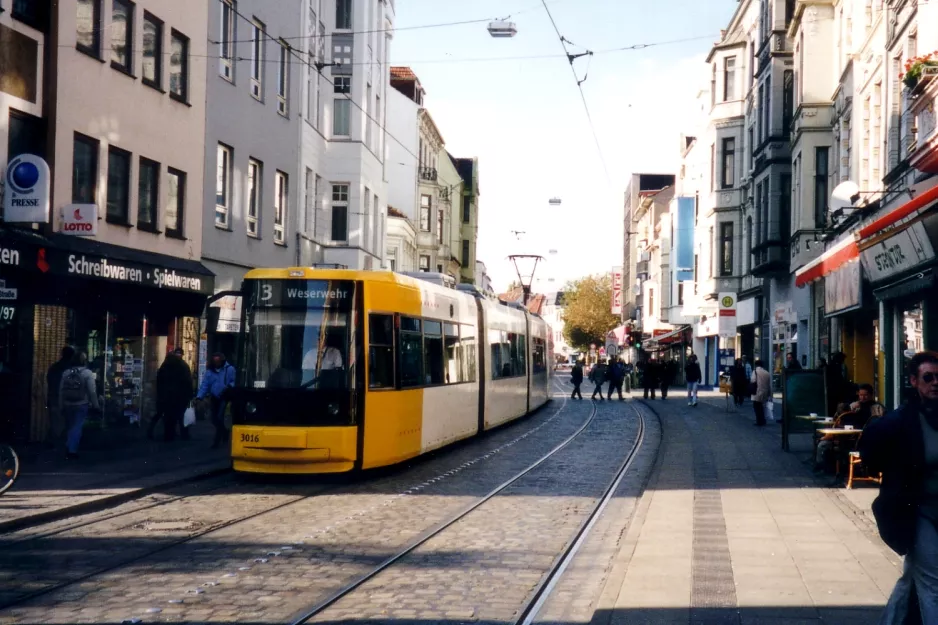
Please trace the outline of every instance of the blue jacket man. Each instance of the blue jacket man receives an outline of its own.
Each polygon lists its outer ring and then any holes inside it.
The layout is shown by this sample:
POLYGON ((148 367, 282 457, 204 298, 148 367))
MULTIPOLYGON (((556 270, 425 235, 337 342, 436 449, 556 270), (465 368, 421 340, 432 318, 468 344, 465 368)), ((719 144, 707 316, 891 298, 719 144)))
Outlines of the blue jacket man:
POLYGON ((209 399, 212 422, 215 427, 215 435, 212 448, 216 448, 228 438, 228 432, 225 422, 225 411, 227 403, 224 396, 227 389, 234 387, 236 376, 236 369, 227 362, 224 353, 218 352, 213 355, 212 360, 203 377, 197 396, 198 400, 209 399))

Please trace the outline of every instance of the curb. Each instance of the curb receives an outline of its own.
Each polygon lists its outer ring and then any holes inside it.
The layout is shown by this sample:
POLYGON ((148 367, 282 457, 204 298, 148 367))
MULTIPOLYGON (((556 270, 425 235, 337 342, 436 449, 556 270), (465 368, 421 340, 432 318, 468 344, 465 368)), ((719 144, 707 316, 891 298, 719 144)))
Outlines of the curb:
POLYGON ((119 505, 146 496, 163 489, 174 488, 188 483, 192 483, 227 473, 231 471, 230 460, 223 467, 216 463, 211 463, 189 475, 163 482, 129 490, 124 492, 98 498, 72 505, 63 507, 5 521, 0 521, 0 535, 7 534, 17 531, 72 517, 96 512, 119 505))

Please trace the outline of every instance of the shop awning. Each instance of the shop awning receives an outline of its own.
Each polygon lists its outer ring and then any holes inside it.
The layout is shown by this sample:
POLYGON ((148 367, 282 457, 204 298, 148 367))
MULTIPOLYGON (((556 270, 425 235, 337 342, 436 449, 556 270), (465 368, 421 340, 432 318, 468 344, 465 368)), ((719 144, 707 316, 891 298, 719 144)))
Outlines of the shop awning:
POLYGON ((654 336, 646 342, 655 343, 665 341, 670 338, 672 338, 682 333, 690 327, 688 324, 668 333, 654 336))
POLYGON ((858 233, 860 239, 864 239, 880 233, 887 228, 893 227, 906 218, 916 216, 919 212, 938 200, 938 185, 919 195, 905 204, 878 218, 860 229, 858 233))
POLYGON ((796 286, 803 287, 830 274, 849 262, 859 259, 859 251, 854 233, 849 233, 820 256, 796 271, 796 286))

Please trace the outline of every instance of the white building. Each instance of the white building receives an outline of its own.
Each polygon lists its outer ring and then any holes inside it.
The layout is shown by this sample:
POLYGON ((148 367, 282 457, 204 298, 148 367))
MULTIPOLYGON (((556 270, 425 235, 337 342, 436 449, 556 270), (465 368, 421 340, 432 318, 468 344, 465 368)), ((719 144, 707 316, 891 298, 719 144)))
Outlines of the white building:
POLYGON ((412 273, 417 271, 416 230, 412 221, 402 212, 390 205, 388 209, 386 247, 386 268, 394 271, 412 273))
POLYGON ((574 355, 574 350, 566 341, 564 334, 565 321, 564 320, 564 310, 565 306, 564 299, 565 295, 563 291, 548 293, 543 306, 541 315, 550 326, 553 333, 553 348, 555 356, 562 356, 567 360, 574 355))
POLYGON ((481 260, 477 260, 475 266, 474 285, 483 292, 489 294, 494 294, 491 278, 487 272, 486 264, 481 260))

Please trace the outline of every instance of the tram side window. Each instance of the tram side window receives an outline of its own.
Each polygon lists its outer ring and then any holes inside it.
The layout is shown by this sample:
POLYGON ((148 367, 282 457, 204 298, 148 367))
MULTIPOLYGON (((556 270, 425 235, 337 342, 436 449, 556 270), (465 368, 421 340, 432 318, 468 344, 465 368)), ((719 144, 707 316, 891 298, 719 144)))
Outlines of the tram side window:
POLYGON ((424 328, 425 385, 436 385, 443 384, 445 379, 444 374, 443 338, 442 333, 442 323, 438 321, 433 321, 427 320, 423 322, 424 328))
POLYGON ((535 374, 544 372, 547 370, 546 359, 546 349, 545 340, 538 338, 533 338, 532 369, 535 374))
POLYGON ((401 374, 401 388, 409 388, 423 386, 423 344, 421 330, 421 320, 408 317, 401 317, 400 338, 400 356, 399 361, 401 374))
POLYGON ((475 327, 466 325, 460 326, 460 348, 459 350, 460 362, 459 366, 462 380, 468 382, 476 382, 476 348, 475 327))
POLYGON ((521 376, 526 375, 526 340, 524 334, 508 333, 508 340, 510 344, 511 372, 511 376, 521 376))
POLYGON ((510 347, 508 340, 508 335, 506 332, 497 330, 489 330, 489 340, 491 359, 491 371, 493 379, 507 378, 512 376, 511 364, 510 347))
POLYGON ((393 329, 393 315, 371 314, 369 320, 369 338, 370 342, 369 351, 369 387, 375 389, 394 388, 394 352, 393 329))
POLYGON ((458 324, 448 323, 444 323, 444 354, 445 378, 447 384, 453 384, 467 381, 462 374, 460 363, 459 328, 458 324))

